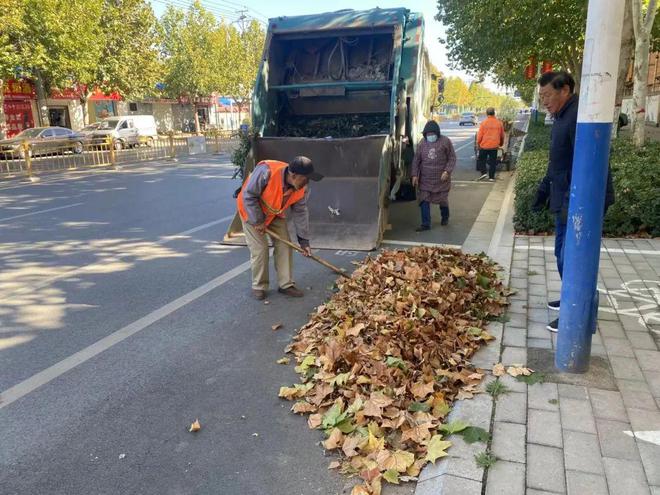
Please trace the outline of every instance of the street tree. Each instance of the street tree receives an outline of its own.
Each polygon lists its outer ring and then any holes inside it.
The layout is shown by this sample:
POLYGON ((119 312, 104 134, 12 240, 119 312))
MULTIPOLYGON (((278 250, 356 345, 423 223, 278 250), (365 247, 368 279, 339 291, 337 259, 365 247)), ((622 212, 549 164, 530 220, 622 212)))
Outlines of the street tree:
POLYGON ((579 82, 581 70, 587 0, 554 0, 550 2, 539 2, 535 0, 499 0, 495 2, 467 2, 463 0, 438 0, 438 13, 436 18, 446 26, 447 37, 441 41, 447 46, 449 59, 454 65, 479 75, 490 73, 498 83, 509 86, 519 87, 523 81, 523 71, 531 56, 539 60, 551 60, 558 66, 569 70, 579 82))
POLYGON ((632 128, 634 145, 639 148, 645 144, 645 136, 646 104, 648 87, 649 55, 651 43, 651 35, 658 8, 658 0, 632 0, 632 21, 635 37, 635 47, 633 77, 634 81, 633 94, 633 105, 632 128))
POLYGON ((96 0, 80 0, 65 2, 58 0, 24 0, 23 20, 25 28, 18 45, 23 73, 35 82, 38 104, 42 125, 50 125, 45 101, 51 88, 68 88, 78 82, 93 79, 101 58, 103 43, 101 26, 99 21, 104 14, 102 1, 96 0))
POLYGON ((239 108, 239 121, 241 117, 241 109, 250 101, 257 74, 261 63, 265 37, 265 32, 260 23, 253 19, 242 32, 232 26, 228 28, 229 32, 228 62, 231 66, 228 80, 227 95, 232 97, 237 103, 239 108))
MULTIPOLYGON (((204 8, 200 2, 196 0, 184 11, 170 5, 161 20, 162 52, 165 69, 164 81, 166 94, 173 98, 185 97, 189 99, 194 111, 194 103, 198 98, 207 96, 227 86, 227 75, 226 54, 221 53, 227 45, 227 31, 222 28, 212 13, 204 8)), ((196 111, 194 113, 196 133, 200 133, 199 118, 196 111)))
POLYGON ((20 63, 20 54, 18 46, 18 42, 24 30, 23 17, 23 4, 12 0, 0 0, 0 12, 2 12, 3 18, 0 24, 0 139, 6 138, 6 119, 4 111, 4 93, 2 89, 6 80, 15 77, 17 71, 20 63))
POLYGON ((89 124, 88 102, 93 93, 98 89, 105 93, 118 92, 125 98, 139 99, 153 94, 162 74, 162 64, 160 60, 158 46, 158 26, 157 19, 149 3, 145 0, 102 0, 103 14, 99 19, 101 37, 96 41, 102 48, 95 71, 84 73, 76 82, 76 88, 83 109, 84 123, 89 124))
POLYGON ((465 82, 461 78, 452 76, 454 77, 448 77, 445 82, 444 103, 445 106, 451 106, 456 107, 456 109, 460 111, 466 107, 470 102, 470 94, 469 89, 465 82))

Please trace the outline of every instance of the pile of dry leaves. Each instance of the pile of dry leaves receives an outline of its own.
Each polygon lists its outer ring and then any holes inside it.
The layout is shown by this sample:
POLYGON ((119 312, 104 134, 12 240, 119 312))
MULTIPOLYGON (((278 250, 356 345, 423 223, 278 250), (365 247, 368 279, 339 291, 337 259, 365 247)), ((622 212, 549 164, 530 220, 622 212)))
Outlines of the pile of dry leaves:
POLYGON ((324 448, 343 454, 329 467, 340 469, 343 474, 360 476, 365 482, 354 488, 353 494, 379 494, 383 480, 393 483, 414 479, 425 464, 445 455, 450 442, 443 440, 441 427, 454 399, 471 398, 483 375, 470 365, 469 359, 480 346, 493 338, 484 329, 487 321, 502 314, 508 293, 496 277, 497 267, 484 256, 468 255, 456 250, 421 247, 405 251, 386 251, 360 265, 350 279, 339 282, 339 290, 328 303, 322 305, 301 330, 287 350, 295 355, 302 383, 280 389, 279 397, 297 401, 292 410, 296 413, 309 413, 308 427, 325 431, 324 448))

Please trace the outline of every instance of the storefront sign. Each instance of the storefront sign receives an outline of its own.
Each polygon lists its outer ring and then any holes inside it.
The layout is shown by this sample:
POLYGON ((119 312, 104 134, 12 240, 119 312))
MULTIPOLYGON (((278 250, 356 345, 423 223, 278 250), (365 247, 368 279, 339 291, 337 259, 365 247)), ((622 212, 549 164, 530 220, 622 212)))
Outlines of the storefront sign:
POLYGON ((20 99, 33 99, 36 95, 34 85, 30 82, 26 80, 7 80, 2 88, 5 98, 20 99))
POLYGON ((6 121, 6 131, 7 137, 12 137, 25 129, 34 127, 34 122, 31 101, 26 99, 18 99, 10 100, 6 99, 4 103, 4 109, 6 121))

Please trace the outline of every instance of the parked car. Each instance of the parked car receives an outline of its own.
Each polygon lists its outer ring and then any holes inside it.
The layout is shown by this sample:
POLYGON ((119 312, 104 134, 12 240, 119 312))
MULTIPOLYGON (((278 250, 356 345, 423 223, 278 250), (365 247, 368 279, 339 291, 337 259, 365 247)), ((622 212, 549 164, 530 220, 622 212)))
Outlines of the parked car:
POLYGON ((478 125, 478 119, 476 114, 472 112, 464 112, 466 113, 462 113, 459 121, 459 125, 461 126, 466 125, 470 125, 474 126, 478 125))
POLYGON ((75 132, 70 129, 61 127, 38 127, 24 130, 12 138, 0 141, 0 154, 5 157, 18 157, 24 160, 26 153, 23 143, 27 142, 29 156, 36 156, 66 151, 71 151, 77 154, 82 153, 86 139, 82 134, 75 132))
POLYGON ((113 117, 109 117, 97 122, 98 126, 95 130, 91 131, 91 137, 94 143, 98 143, 105 142, 109 136, 113 139, 115 149, 119 150, 143 144, 150 146, 157 137, 157 129, 154 117, 151 115, 129 115, 131 116, 113 117))

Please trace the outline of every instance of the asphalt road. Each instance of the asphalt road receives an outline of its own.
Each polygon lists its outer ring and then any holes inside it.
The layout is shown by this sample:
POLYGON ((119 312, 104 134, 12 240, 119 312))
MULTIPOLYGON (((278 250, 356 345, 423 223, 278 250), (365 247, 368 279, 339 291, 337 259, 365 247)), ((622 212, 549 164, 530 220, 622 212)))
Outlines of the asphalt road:
MULTIPOLYGON (((330 460, 319 446, 320 434, 307 428, 305 419, 289 413, 290 404, 277 398, 278 387, 298 381, 291 366, 276 365, 295 330, 307 321, 307 314, 329 296, 334 277, 323 268, 296 255, 295 274, 307 297, 291 301, 273 292, 269 306, 249 298, 248 250, 218 244, 234 212, 232 166, 216 157, 193 158, 175 166, 159 162, 119 170, 52 175, 35 184, 0 183, 0 491, 3 495, 208 494, 329 494, 350 492, 351 483, 326 468, 330 460), (186 429, 198 417, 203 429, 194 435, 186 429), (270 329, 276 323, 284 324, 280 331, 270 329)), ((477 176, 471 144, 475 129, 446 125, 442 130, 454 140, 460 159, 452 195, 452 225, 442 230, 438 225, 424 240, 412 233, 419 219, 416 203, 395 204, 389 239, 462 244, 491 187, 470 182, 477 176)), ((320 255, 348 270, 361 253, 325 251, 320 255)), ((390 489, 389 494, 412 493, 413 484, 390 489)))

